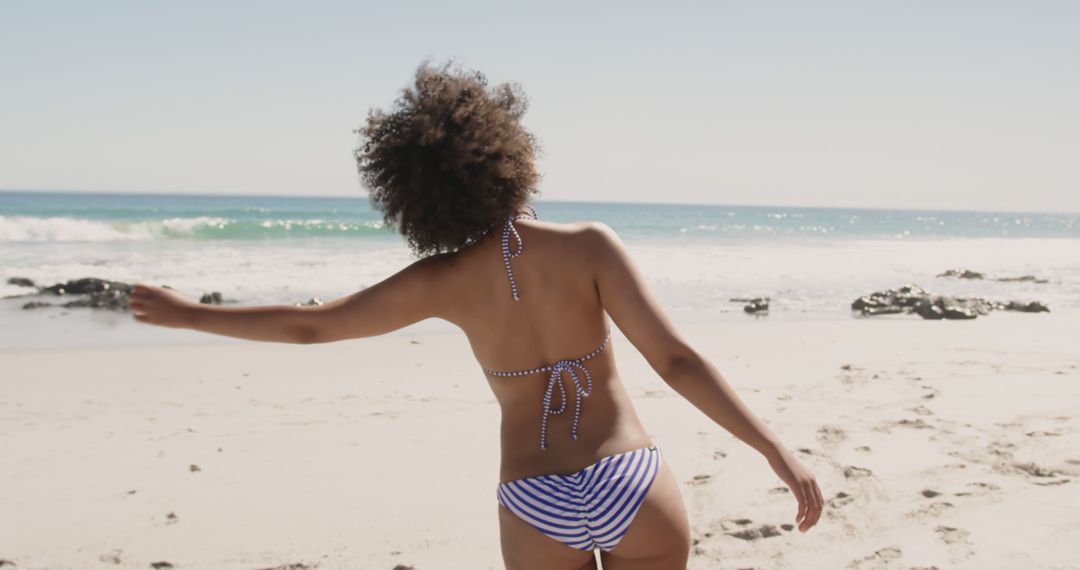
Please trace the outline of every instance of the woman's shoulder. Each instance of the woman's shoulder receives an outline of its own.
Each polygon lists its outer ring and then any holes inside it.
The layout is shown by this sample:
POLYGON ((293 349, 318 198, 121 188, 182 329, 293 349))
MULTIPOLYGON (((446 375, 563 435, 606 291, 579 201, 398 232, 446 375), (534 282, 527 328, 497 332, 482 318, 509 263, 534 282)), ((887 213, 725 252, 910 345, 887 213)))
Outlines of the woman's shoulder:
POLYGON ((559 250, 569 250, 575 253, 582 253, 591 257, 610 249, 620 240, 615 231, 606 223, 594 220, 583 220, 567 222, 552 222, 541 220, 524 220, 527 225, 526 231, 534 235, 523 234, 524 241, 541 238, 559 250))
POLYGON ((614 236, 615 232, 610 226, 603 222, 594 220, 582 220, 566 222, 554 222, 542 220, 527 219, 523 221, 535 228, 548 231, 556 234, 597 239, 606 236, 614 236))

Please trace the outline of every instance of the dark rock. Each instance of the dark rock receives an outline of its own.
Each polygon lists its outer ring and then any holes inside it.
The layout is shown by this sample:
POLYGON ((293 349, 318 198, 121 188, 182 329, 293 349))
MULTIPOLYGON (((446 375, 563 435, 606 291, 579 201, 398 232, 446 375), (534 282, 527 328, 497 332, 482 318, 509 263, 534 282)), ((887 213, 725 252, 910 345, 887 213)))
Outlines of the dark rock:
MULTIPOLYGON (((963 279, 985 279, 986 277, 983 273, 965 269, 950 269, 936 276, 938 277, 953 277, 963 279)), ((1002 282, 1027 282, 1043 284, 1048 283, 1048 279, 1039 278, 1033 275, 1025 275, 1021 276, 1017 276, 997 277, 992 280, 1002 282)))
POLYGON ((888 300, 880 297, 872 296, 863 296, 854 301, 851 306, 852 310, 857 310, 865 312, 869 310, 888 307, 888 300))
POLYGON ((1001 307, 1006 310, 1025 312, 1049 312, 1049 308, 1043 303, 1036 301, 1027 302, 1015 301, 1011 301, 1001 307))
POLYGON ((863 314, 873 316, 878 315, 897 314, 906 312, 905 307, 895 306, 885 306, 881 307, 869 307, 863 310, 863 314))
POLYGON ((744 310, 746 313, 753 314, 768 312, 769 308, 769 298, 753 298, 748 304, 744 306, 744 310))
POLYGON ((964 269, 950 269, 941 274, 937 275, 937 277, 954 277, 964 279, 984 279, 984 274, 975 271, 964 269))
POLYGON ((166 561, 157 561, 159 562, 154 562, 150 564, 151 568, 158 570, 172 568, 175 566, 171 563, 166 561))
POLYGON ((205 293, 200 297, 199 303, 203 304, 207 304, 218 305, 222 304, 223 300, 222 293, 215 291, 210 293, 205 293))
POLYGON ((1032 275, 1022 275, 1024 276, 1012 277, 1000 277, 995 279, 995 281, 1004 282, 1030 282, 1038 284, 1044 284, 1048 283, 1048 279, 1038 278, 1032 275))
POLYGON ((125 295, 130 292, 131 288, 129 284, 90 277, 67 281, 66 283, 58 283, 41 289, 40 292, 44 294, 53 294, 57 295, 72 294, 87 294, 98 293, 106 291, 119 291, 125 295))
POLYGON ((108 289, 91 293, 82 298, 76 299, 62 304, 63 307, 72 307, 99 308, 122 311, 126 311, 128 303, 128 294, 130 290, 112 289, 108 289))
POLYGON ((22 305, 21 309, 35 309, 43 307, 53 306, 52 303, 37 301, 31 301, 22 305))
POLYGON ((914 307, 912 311, 925 319, 936 320, 944 319, 944 310, 929 300, 925 300, 914 307))
POLYGON ((885 291, 875 292, 870 295, 861 297, 852 303, 852 309, 861 311, 865 314, 871 315, 876 314, 892 314, 898 312, 895 307, 912 307, 918 304, 929 295, 926 291, 916 285, 909 284, 896 289, 889 289, 885 291))
POLYGON ((943 316, 947 319, 959 320, 974 319, 979 315, 972 309, 967 307, 957 306, 946 306, 943 310, 943 316))
POLYGON ((12 285, 24 287, 36 287, 35 283, 31 279, 23 277, 12 277, 7 280, 7 284, 12 285))

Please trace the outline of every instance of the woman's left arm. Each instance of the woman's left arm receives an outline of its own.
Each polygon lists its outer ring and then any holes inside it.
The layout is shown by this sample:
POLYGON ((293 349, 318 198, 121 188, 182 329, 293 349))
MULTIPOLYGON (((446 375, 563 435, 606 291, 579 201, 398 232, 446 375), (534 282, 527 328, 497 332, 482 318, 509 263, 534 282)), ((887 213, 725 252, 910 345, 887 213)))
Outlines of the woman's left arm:
POLYGON ((296 306, 286 305, 234 307, 199 304, 169 289, 141 284, 134 285, 129 297, 129 307, 136 321, 173 328, 186 328, 221 335, 252 340, 300 344, 323 343, 379 335, 399 329, 427 318, 441 316, 442 294, 439 281, 442 264, 436 255, 418 260, 381 282, 352 294, 318 306, 296 306))

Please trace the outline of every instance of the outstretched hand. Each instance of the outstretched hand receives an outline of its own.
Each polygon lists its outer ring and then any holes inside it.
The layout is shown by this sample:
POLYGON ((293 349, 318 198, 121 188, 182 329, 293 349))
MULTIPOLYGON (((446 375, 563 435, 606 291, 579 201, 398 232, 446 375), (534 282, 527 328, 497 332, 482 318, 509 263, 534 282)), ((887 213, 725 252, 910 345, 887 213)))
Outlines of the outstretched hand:
POLYGON ((172 328, 180 328, 186 326, 189 322, 191 309, 198 304, 170 289, 156 286, 141 284, 134 284, 129 296, 129 302, 128 307, 136 321, 172 328))
POLYGON ((769 464, 782 481, 787 485, 798 502, 798 509, 795 519, 800 531, 805 533, 818 522, 823 508, 822 494, 814 476, 806 467, 787 451, 783 450, 776 456, 769 459, 769 464))

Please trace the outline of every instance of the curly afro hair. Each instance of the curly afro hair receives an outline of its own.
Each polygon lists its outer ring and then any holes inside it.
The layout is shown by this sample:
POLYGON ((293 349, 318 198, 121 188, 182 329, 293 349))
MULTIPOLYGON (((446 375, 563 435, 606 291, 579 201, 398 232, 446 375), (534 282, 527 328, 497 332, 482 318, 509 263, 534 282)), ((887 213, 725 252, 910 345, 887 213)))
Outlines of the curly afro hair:
POLYGON ((495 224, 520 210, 528 201, 539 179, 534 160, 538 152, 537 140, 519 123, 529 104, 518 84, 504 83, 490 88, 484 75, 475 71, 464 71, 448 62, 433 68, 426 60, 418 67, 412 85, 405 88, 388 113, 378 109, 369 110, 366 124, 358 130, 362 141, 354 153, 363 186, 367 187, 372 205, 382 212, 385 224, 398 227, 416 256, 459 250, 483 236, 495 224))

